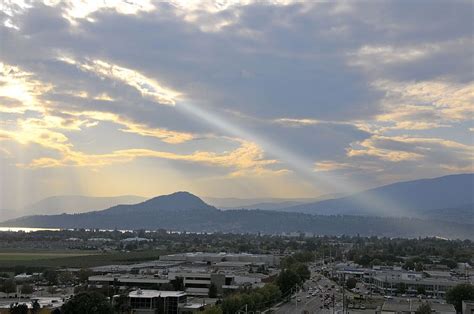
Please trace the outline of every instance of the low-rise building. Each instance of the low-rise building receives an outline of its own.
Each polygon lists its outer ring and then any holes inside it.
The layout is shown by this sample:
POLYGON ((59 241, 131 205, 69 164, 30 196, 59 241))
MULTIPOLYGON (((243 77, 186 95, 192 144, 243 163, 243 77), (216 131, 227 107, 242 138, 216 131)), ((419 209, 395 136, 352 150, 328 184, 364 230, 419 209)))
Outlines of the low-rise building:
POLYGON ((266 254, 255 254, 241 253, 237 254, 229 253, 214 253, 194 252, 192 253, 184 253, 161 256, 159 260, 166 261, 180 261, 189 263, 198 262, 203 262, 211 264, 222 262, 246 262, 252 264, 263 263, 270 267, 278 266, 280 262, 280 258, 277 256, 266 254))
POLYGON ((149 290, 145 290, 137 289, 139 290, 132 291, 128 294, 129 304, 132 314, 146 314, 150 313, 171 314, 176 314, 180 313, 180 307, 184 307, 186 304, 187 296, 185 292, 181 291, 171 291, 149 290))
MULTIPOLYGON (((423 303, 417 300, 408 299, 410 300, 389 300, 384 302, 381 309, 381 314, 415 314, 417 310, 423 303)), ((449 304, 441 303, 429 302, 432 312, 438 314, 456 314, 456 311, 453 305, 449 304)))
POLYGON ((420 272, 392 271, 381 271, 373 274, 369 280, 373 288, 377 289, 387 294, 393 294, 402 291, 408 294, 415 295, 419 294, 419 291, 424 291, 424 294, 430 295, 435 297, 444 298, 446 291, 460 283, 461 283, 458 279, 450 277, 440 276, 441 277, 427 276, 420 272))
POLYGON ((470 301, 465 300, 467 301, 462 301, 462 314, 474 314, 474 300, 470 301))
POLYGON ((161 285, 170 283, 170 279, 152 276, 144 275, 135 275, 129 274, 125 275, 110 274, 106 275, 100 275, 90 276, 88 279, 89 284, 101 286, 105 285, 112 286, 117 288, 124 287, 149 288, 155 288, 161 285))

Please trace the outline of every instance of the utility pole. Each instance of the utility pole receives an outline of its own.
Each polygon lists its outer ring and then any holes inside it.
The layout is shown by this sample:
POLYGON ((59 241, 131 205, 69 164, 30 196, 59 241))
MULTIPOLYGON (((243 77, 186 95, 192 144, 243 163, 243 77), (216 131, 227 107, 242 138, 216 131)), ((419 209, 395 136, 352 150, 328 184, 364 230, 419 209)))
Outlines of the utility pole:
POLYGON ((345 277, 345 273, 343 273, 342 291, 342 305, 343 311, 342 311, 343 313, 341 314, 345 314, 345 281, 346 283, 345 277))
POLYGON ((334 314, 335 312, 335 298, 334 289, 333 291, 332 299, 333 303, 332 312, 334 314))

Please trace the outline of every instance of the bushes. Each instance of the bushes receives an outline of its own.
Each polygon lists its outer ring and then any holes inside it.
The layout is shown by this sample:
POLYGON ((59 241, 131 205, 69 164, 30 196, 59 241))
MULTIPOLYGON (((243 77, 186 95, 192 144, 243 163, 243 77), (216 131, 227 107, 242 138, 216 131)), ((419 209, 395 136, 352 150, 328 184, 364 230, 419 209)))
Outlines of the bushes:
POLYGON ((275 303, 281 299, 281 294, 280 290, 276 285, 272 284, 268 284, 262 288, 258 288, 248 292, 243 292, 234 294, 225 299, 222 304, 222 309, 223 313, 235 313, 240 309, 247 305, 247 311, 253 311, 262 310, 275 303))
POLYGON ((446 294, 446 301, 451 304, 455 306, 457 312, 461 312, 462 308, 462 301, 465 300, 473 300, 474 298, 474 286, 468 283, 462 283, 464 284, 459 284, 448 290, 446 294))
POLYGON ((65 314, 80 314, 84 313, 95 314, 112 314, 113 310, 110 304, 106 298, 102 294, 95 292, 83 292, 76 295, 70 300, 62 306, 62 312, 65 314))

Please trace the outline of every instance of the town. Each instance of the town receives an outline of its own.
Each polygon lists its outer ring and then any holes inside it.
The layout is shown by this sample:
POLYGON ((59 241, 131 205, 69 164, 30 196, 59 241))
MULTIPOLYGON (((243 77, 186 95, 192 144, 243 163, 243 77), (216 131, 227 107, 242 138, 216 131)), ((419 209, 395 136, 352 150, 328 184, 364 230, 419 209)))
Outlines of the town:
POLYGON ((417 239, 402 239, 351 237, 320 237, 303 233, 290 235, 228 234, 201 234, 181 232, 155 231, 81 230, 18 232, 0 232, 0 267, 0 313, 61 313, 71 307, 87 314, 87 300, 94 300, 94 306, 103 306, 101 313, 360 313, 413 313, 428 309, 430 313, 471 313, 474 303, 465 296, 473 293, 474 274, 473 265, 474 242, 431 238, 417 239))

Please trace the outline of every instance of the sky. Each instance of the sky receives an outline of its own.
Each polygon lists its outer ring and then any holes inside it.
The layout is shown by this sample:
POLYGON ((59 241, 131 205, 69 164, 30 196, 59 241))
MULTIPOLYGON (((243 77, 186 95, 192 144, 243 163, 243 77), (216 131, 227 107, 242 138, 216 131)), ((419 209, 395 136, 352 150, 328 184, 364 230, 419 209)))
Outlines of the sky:
POLYGON ((77 194, 96 196, 131 195, 153 196, 185 190, 203 196, 252 198, 257 197, 314 197, 328 193, 349 193, 394 182, 459 173, 473 172, 473 116, 474 88, 473 1, 296 1, 286 0, 250 1, 114 1, 6 1, 0 7, 0 208, 17 208, 51 195, 77 194))

